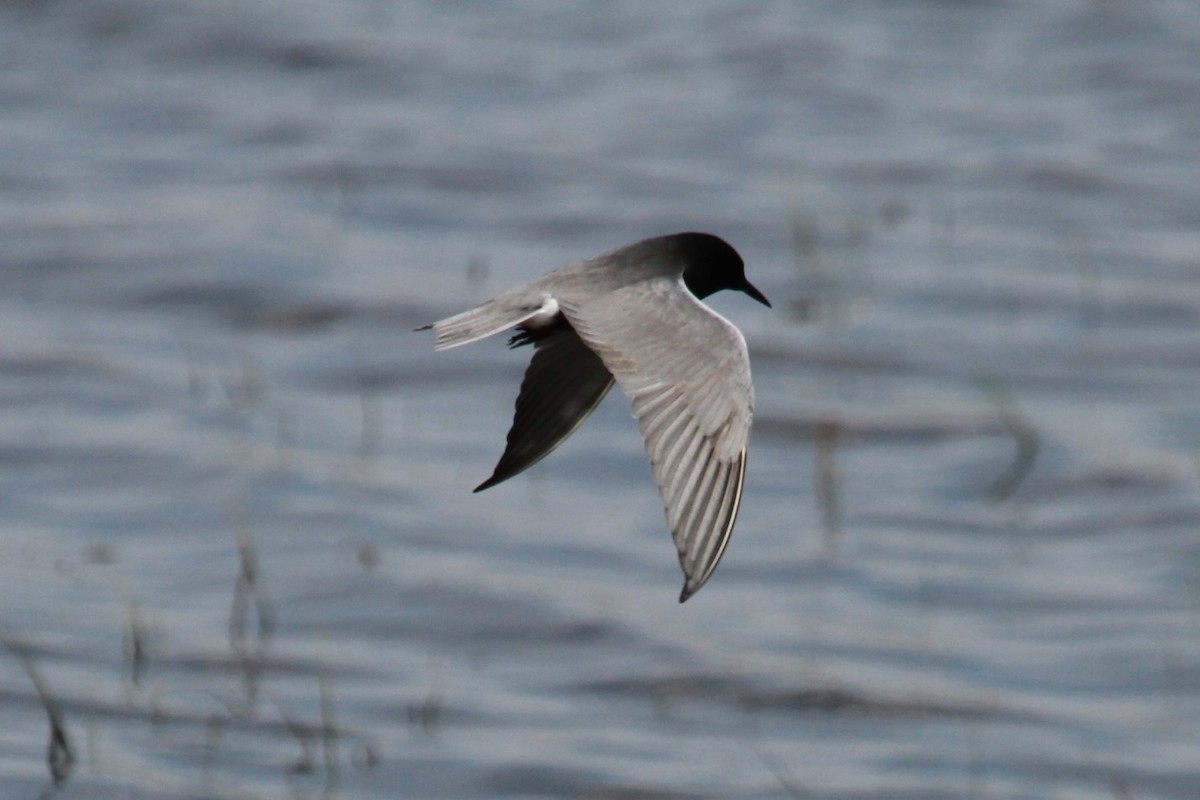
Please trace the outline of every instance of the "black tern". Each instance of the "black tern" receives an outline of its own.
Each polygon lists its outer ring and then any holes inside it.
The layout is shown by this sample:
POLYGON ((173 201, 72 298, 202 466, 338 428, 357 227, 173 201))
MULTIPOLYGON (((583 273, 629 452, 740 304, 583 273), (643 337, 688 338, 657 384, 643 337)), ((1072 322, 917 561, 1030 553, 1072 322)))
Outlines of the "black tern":
POLYGON ((733 529, 741 500, 754 398, 747 348, 740 330, 698 300, 723 289, 740 291, 769 307, 769 300, 745 278, 743 261, 735 249, 716 235, 688 232, 646 239, 558 269, 532 282, 506 292, 470 310, 420 328, 436 332, 435 350, 445 350, 515 328, 509 347, 533 344, 534 352, 523 379, 505 449, 491 477, 474 490, 481 491, 513 477, 544 458, 578 428, 617 381, 630 398, 686 579, 679 600, 683 603, 708 580, 723 555, 733 529))

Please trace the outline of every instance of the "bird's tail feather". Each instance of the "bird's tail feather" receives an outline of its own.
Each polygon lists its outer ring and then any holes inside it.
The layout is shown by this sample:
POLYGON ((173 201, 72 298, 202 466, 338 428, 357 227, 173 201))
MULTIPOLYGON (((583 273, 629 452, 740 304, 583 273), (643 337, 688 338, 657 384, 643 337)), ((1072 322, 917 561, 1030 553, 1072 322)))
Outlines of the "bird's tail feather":
POLYGON ((435 350, 443 350, 470 343, 521 324, 538 315, 557 313, 557 304, 549 295, 524 293, 520 296, 503 295, 469 310, 416 329, 421 330, 433 329, 436 335, 435 350))

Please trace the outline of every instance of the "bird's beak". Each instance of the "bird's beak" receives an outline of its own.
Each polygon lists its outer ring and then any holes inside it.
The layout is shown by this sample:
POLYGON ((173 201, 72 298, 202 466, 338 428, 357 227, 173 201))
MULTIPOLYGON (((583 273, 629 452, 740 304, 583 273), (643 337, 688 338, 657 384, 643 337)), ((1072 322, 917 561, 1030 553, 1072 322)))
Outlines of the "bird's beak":
POLYGON ((745 280, 742 289, 743 292, 762 304, 770 308, 771 304, 767 298, 755 287, 747 280, 745 280))

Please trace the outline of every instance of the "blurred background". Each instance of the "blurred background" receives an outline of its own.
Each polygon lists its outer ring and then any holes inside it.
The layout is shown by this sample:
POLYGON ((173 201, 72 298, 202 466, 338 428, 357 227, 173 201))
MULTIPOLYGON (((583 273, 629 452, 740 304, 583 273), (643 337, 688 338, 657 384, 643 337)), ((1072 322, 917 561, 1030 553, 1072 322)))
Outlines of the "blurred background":
POLYGON ((6 798, 1195 798, 1200 776, 1200 6, 1186 0, 455 3, 376 0, 11 0, 0 5, 0 776, 6 798), (686 606, 675 602, 682 580, 635 425, 619 392, 551 459, 501 487, 472 496, 500 454, 527 355, 496 339, 437 355, 420 326, 564 264, 652 234, 707 229, 735 244, 774 310, 729 293, 711 299, 748 337, 758 400, 743 513, 720 570, 686 606))

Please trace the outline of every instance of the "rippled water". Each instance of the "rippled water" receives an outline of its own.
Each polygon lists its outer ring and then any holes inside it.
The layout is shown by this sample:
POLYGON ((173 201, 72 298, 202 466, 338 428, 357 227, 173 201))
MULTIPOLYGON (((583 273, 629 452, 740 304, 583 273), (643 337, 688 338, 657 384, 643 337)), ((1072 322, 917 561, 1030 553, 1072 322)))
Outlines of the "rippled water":
POLYGON ((0 776, 9 797, 1195 798, 1200 784, 1200 233, 1200 12, 1189 2, 535 3, 58 1, 9 3, 0 10, 0 635, 0 776), (749 338, 759 403, 743 515, 720 570, 691 602, 675 603, 681 579, 633 421, 618 393, 551 460, 499 489, 471 495, 500 452, 526 355, 492 341, 438 355, 415 327, 569 261, 639 238, 680 229, 712 229, 737 245, 774 312, 734 295, 712 300, 749 338))

